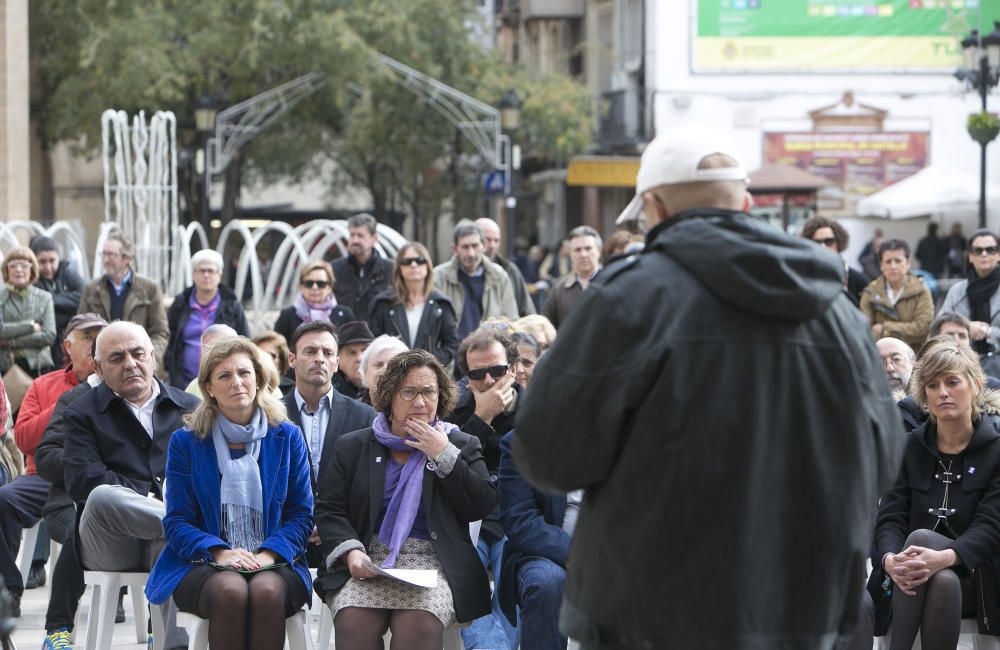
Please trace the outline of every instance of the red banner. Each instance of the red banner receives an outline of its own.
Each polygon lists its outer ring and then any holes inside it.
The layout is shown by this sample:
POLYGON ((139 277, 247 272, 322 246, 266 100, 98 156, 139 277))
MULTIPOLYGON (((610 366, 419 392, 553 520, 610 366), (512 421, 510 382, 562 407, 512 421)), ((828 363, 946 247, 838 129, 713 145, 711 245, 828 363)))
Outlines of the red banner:
POLYGON ((764 162, 795 166, 831 181, 833 185, 818 191, 817 210, 828 216, 852 216, 857 201, 895 182, 911 175, 927 165, 929 133, 925 132, 879 132, 869 133, 786 132, 782 133, 764 133, 764 162))

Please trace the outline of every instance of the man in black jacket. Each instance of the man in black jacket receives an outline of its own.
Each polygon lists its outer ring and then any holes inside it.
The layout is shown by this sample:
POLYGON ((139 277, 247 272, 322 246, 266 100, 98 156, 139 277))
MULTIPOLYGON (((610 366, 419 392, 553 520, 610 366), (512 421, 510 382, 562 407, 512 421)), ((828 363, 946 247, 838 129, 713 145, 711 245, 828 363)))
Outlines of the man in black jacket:
POLYGON ((334 291, 338 304, 350 308, 358 319, 367 320, 376 295, 391 286, 393 266, 393 261, 382 257, 375 248, 378 241, 377 222, 370 214, 358 214, 348 220, 349 239, 347 256, 336 259, 332 263, 335 278, 334 291))
POLYGON ((792 236, 747 213, 751 202, 732 144, 717 131, 693 126, 657 137, 644 151, 637 180, 637 194, 624 217, 645 215, 651 228, 644 251, 611 264, 594 280, 537 366, 519 411, 512 453, 525 477, 543 491, 585 490, 573 540, 560 627, 587 648, 661 648, 817 650, 848 641, 857 629, 876 501, 897 474, 903 439, 900 420, 863 317, 842 291, 843 263, 835 254, 792 236))
MULTIPOLYGON (((165 512, 163 500, 166 453, 171 434, 183 426, 182 416, 196 407, 199 401, 196 397, 162 383, 154 377, 156 361, 152 342, 143 328, 132 322, 114 322, 102 331, 96 342, 95 366, 103 382, 70 405, 64 412, 65 445, 64 472, 66 486, 78 509, 76 545, 84 569, 115 571, 149 571, 165 544, 161 520, 165 512)), ((186 647, 186 634, 176 628, 174 607, 168 605, 165 648, 186 647)))
MULTIPOLYGON (((283 398, 289 420, 298 426, 303 433, 310 458, 311 477, 314 497, 326 474, 333 465, 333 448, 336 441, 342 434, 371 426, 376 416, 374 408, 341 394, 332 387, 332 378, 338 367, 338 349, 335 326, 325 321, 313 321, 299 326, 293 335, 290 363, 295 372, 296 387, 283 398)), ((317 567, 322 559, 319 552, 320 541, 314 527, 308 550, 309 566, 317 567)))
MULTIPOLYGON (((520 390, 514 379, 514 364, 517 359, 517 348, 505 333, 495 328, 481 328, 474 331, 461 342, 458 354, 459 366, 468 378, 459 384, 459 396, 455 411, 445 419, 455 424, 464 432, 476 436, 480 440, 486 465, 491 477, 495 480, 500 465, 500 440, 514 425, 520 390)), ((507 647, 516 641, 516 631, 501 611, 499 597, 494 593, 492 615, 476 620, 461 632, 466 648, 488 648, 507 647)), ((495 581, 499 581, 506 537, 496 510, 483 520, 477 547, 480 558, 493 575, 495 581)))
POLYGON ((81 276, 65 261, 60 260, 58 247, 55 241, 48 237, 40 235, 32 238, 29 245, 37 258, 40 276, 34 285, 52 294, 56 321, 56 336, 51 346, 51 351, 54 367, 58 368, 63 366, 62 342, 65 328, 69 321, 77 312, 85 282, 81 276))

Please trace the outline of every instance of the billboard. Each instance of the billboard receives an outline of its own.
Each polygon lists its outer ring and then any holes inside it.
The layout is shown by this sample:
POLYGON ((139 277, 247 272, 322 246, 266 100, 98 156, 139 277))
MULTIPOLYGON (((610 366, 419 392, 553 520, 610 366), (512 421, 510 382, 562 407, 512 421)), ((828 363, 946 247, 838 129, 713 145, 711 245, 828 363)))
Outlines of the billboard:
POLYGON ((862 72, 934 72, 951 73, 961 62, 960 41, 974 27, 982 26, 985 32, 992 31, 992 20, 1000 20, 1000 0, 691 0, 695 16, 692 38, 691 72, 756 72, 809 73, 847 71, 862 72))
POLYGON ((831 181, 833 185, 818 191, 816 208, 827 216, 853 216, 856 201, 913 174, 928 164, 929 136, 928 132, 878 132, 868 133, 846 132, 770 132, 764 134, 764 162, 795 166, 831 181))

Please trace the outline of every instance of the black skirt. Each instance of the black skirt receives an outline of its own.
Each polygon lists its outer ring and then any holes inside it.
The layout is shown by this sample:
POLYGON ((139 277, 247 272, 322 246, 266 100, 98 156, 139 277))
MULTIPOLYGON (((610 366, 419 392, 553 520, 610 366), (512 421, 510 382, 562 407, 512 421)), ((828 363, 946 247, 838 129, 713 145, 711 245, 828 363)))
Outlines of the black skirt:
MULTIPOLYGON (((199 606, 200 595, 206 581, 217 572, 227 570, 218 568, 205 564, 192 569, 178 584, 173 594, 173 599, 180 611, 194 614, 203 618, 207 618, 207 614, 200 611, 199 606)), ((290 617, 300 610, 305 604, 308 598, 308 593, 302 580, 291 566, 286 565, 267 570, 278 572, 286 584, 285 599, 285 618, 290 617)), ((258 574, 239 574, 249 580, 258 574)))

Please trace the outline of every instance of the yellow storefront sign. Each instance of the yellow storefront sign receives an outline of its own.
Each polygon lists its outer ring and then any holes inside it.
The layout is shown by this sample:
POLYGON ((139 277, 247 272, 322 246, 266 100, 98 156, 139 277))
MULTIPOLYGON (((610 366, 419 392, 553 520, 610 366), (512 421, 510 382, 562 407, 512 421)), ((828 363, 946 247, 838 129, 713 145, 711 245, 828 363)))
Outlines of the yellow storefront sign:
POLYGON ((639 166, 639 157, 601 156, 580 156, 572 159, 568 167, 566 183, 570 186, 629 187, 634 187, 639 166))

